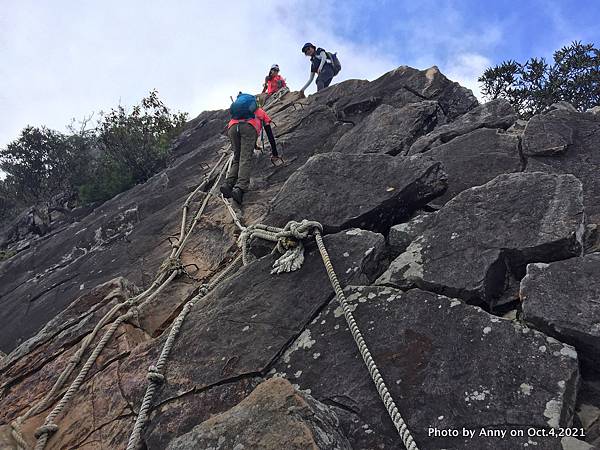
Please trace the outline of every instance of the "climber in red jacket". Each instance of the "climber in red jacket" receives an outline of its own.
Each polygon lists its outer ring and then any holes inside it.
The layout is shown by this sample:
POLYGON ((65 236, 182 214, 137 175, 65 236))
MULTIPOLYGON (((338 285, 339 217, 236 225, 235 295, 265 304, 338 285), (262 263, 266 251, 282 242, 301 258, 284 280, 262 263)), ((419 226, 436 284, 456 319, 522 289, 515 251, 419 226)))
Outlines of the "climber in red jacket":
POLYGON ((286 86, 285 80, 279 73, 280 70, 278 65, 274 64, 271 68, 265 80, 262 93, 267 93, 267 97, 273 94, 286 86))
POLYGON ((225 182, 219 189, 225 198, 233 198, 238 204, 242 204, 243 196, 249 187, 252 168, 252 159, 256 141, 264 126, 271 148, 271 160, 275 165, 275 161, 280 159, 278 155, 275 139, 270 125, 271 119, 261 108, 257 108, 257 103, 253 96, 241 93, 230 109, 232 117, 228 124, 228 134, 234 154, 231 166, 227 174, 225 182), (239 104, 239 110, 235 107, 239 104))

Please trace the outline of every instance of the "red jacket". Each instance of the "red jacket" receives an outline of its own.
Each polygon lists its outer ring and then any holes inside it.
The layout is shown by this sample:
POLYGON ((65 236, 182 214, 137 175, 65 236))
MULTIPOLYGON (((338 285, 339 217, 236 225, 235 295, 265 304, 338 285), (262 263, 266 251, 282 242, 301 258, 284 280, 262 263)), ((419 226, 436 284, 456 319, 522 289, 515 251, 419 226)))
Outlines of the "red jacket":
POLYGON ((280 89, 284 87, 286 87, 286 83, 284 79, 284 78, 279 75, 277 75, 269 79, 268 76, 266 80, 267 88, 267 93, 270 95, 276 92, 280 89))
POLYGON ((242 122, 246 122, 251 124, 256 130, 258 135, 262 128, 262 124, 271 124, 271 119, 262 108, 258 108, 255 112, 255 118, 251 119, 231 119, 228 125, 228 129, 235 124, 242 122))

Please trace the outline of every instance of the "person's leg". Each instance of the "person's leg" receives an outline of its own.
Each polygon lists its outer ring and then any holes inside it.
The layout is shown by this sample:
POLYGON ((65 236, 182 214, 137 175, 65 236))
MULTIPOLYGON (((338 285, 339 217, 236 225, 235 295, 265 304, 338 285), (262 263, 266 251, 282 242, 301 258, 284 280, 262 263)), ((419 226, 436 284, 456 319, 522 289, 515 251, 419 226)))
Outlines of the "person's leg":
POLYGON ((253 160, 253 154, 257 136, 255 128, 251 125, 247 123, 244 123, 239 126, 241 140, 238 177, 235 186, 239 188, 244 192, 248 190, 249 186, 253 160))
POLYGON ((228 130, 228 134, 231 144, 233 152, 234 157, 230 168, 227 174, 225 183, 231 188, 236 184, 238 177, 239 167, 241 148, 241 144, 240 133, 238 132, 238 128, 241 124, 235 124, 228 130))
POLYGON ((329 64, 326 64, 321 72, 318 76, 316 81, 317 85, 317 92, 329 86, 334 76, 333 69, 329 64))

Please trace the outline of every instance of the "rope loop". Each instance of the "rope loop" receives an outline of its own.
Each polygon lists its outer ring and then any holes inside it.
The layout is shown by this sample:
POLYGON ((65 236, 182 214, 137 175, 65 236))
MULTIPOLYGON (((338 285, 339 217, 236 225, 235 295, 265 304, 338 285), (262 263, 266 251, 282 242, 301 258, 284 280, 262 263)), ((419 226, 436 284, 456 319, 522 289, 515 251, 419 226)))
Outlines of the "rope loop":
POLYGON ((152 365, 151 365, 148 370, 147 377, 148 380, 157 384, 161 384, 165 382, 165 376, 161 373, 158 370, 156 366, 152 365))
POLYGON ((53 434, 58 431, 59 427, 55 424, 54 423, 50 423, 40 427, 35 431, 34 435, 38 440, 41 436, 45 435, 49 435, 53 434))

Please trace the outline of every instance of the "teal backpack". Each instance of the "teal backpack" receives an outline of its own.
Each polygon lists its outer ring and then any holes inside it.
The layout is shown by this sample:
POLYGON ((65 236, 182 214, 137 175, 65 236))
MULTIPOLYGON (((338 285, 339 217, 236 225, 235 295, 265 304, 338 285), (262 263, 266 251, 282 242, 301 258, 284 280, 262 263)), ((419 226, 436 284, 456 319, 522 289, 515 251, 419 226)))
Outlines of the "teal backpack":
POLYGON ((254 114, 258 107, 255 96, 253 95, 243 93, 239 93, 235 101, 231 104, 230 108, 230 112, 232 119, 242 120, 245 119, 251 119, 255 117, 255 114, 254 114))

